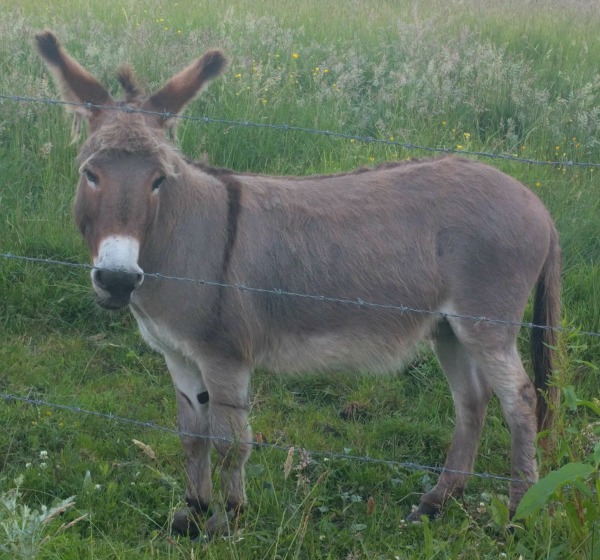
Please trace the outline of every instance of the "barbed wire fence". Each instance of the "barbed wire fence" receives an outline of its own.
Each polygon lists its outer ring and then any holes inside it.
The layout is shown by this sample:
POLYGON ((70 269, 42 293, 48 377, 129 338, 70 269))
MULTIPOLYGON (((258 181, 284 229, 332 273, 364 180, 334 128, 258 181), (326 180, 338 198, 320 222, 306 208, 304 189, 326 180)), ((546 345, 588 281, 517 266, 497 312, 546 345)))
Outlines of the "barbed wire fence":
POLYGON ((165 112, 160 112, 125 106, 103 105, 88 103, 73 102, 56 99, 14 95, 0 94, 0 100, 7 100, 22 103, 30 103, 104 110, 109 110, 158 116, 164 119, 176 119, 199 122, 206 124, 217 124, 250 128, 261 128, 286 132, 299 132, 336 138, 390 146, 411 150, 437 153, 454 154, 500 160, 504 160, 533 165, 559 167, 567 167, 600 168, 600 163, 590 162, 581 162, 570 160, 563 160, 547 161, 521 157, 510 154, 481 151, 471 151, 463 149, 443 147, 434 147, 399 141, 326 130, 310 128, 287 124, 267 123, 216 118, 205 116, 190 115, 165 112))
MULTIPOLYGON (((0 94, 0 100, 27 103, 69 106, 147 114, 161 117, 182 119, 209 124, 261 128, 286 132, 300 132, 368 143, 379 144, 407 149, 511 161, 525 164, 564 167, 600 168, 600 163, 571 161, 543 161, 506 154, 441 147, 434 147, 333 131, 315 129, 285 124, 262 123, 151 111, 123 106, 110 106, 71 102, 56 99, 0 94)), ((448 313, 436 310, 419 309, 401 304, 385 304, 360 298, 350 299, 330 295, 301 293, 278 288, 268 288, 218 282, 207 279, 180 277, 158 273, 144 273, 144 276, 164 281, 178 281, 268 295, 274 297, 295 297, 326 303, 331 303, 389 310, 401 313, 415 313, 478 322, 488 322, 521 328, 551 330, 583 336, 600 337, 600 333, 588 330, 505 320, 499 318, 448 313)), ((319 457, 326 459, 347 460, 384 465, 411 470, 440 473, 446 472, 476 477, 492 481, 513 482, 531 482, 505 476, 483 472, 460 471, 436 466, 327 451, 308 450, 292 446, 286 446, 260 441, 244 442, 255 447, 268 448, 286 452, 308 453, 309 457, 319 457)), ((173 435, 236 442, 228 438, 184 432, 154 423, 86 409, 8 393, 0 393, 0 398, 7 403, 16 402, 39 407, 45 406, 75 414, 82 414, 102 418, 106 420, 135 426, 139 428, 156 430, 173 435)), ((91 270, 92 265, 15 254, 6 252, 0 254, 0 259, 26 262, 48 266, 58 266, 91 270)))
POLYGON ((242 441, 231 438, 209 435, 204 435, 178 430, 147 421, 143 421, 108 413, 84 409, 80 407, 48 402, 44 400, 4 393, 0 393, 0 398, 7 402, 19 402, 40 407, 44 406, 73 413, 97 417, 116 422, 135 426, 141 428, 150 429, 174 435, 214 441, 221 441, 236 444, 246 444, 256 448, 272 449, 285 452, 287 454, 295 452, 313 457, 319 457, 325 459, 347 460, 368 463, 413 470, 432 472, 440 474, 445 472, 455 474, 466 475, 484 479, 506 482, 532 482, 523 479, 510 477, 484 472, 475 472, 450 469, 444 467, 420 464, 413 462, 405 462, 329 451, 321 451, 309 450, 294 446, 286 446, 257 440, 247 441, 242 441))
MULTIPOLYGON (((174 276, 161 273, 143 273, 144 277, 167 281, 178 281, 200 285, 224 288, 247 292, 265 294, 272 296, 300 298, 326 303, 333 303, 401 312, 436 316, 441 318, 466 320, 479 323, 484 322, 516 327, 551 331, 575 334, 583 336, 600 337, 600 332, 580 330, 582 329, 537 324, 530 322, 511 321, 492 317, 470 315, 418 308, 401 304, 388 304, 370 301, 362 298, 352 299, 327 295, 296 292, 278 288, 255 287, 242 284, 233 284, 204 279, 174 276)), ((97 267, 87 264, 62 261, 53 259, 23 256, 6 253, 0 253, 0 258, 54 266, 61 266, 81 269, 117 272, 108 268, 97 267)))

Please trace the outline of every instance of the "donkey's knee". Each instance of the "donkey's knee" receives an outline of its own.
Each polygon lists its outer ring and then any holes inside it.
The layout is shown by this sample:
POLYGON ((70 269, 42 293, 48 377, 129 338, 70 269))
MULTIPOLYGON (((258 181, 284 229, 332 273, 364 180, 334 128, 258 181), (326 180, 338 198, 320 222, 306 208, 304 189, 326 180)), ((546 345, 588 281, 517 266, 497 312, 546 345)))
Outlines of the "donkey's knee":
POLYGON ((246 429, 236 434, 231 440, 231 442, 221 441, 215 444, 215 448, 219 456, 223 468, 228 469, 242 468, 246 462, 251 452, 252 446, 251 440, 252 436, 251 428, 247 427, 246 429))
POLYGON ((212 445, 209 435, 210 431, 208 412, 205 406, 201 406, 192 403, 186 395, 178 392, 177 398, 178 402, 178 415, 179 427, 182 432, 181 441, 186 457, 186 499, 187 503, 208 505, 211 496, 210 452, 212 445))

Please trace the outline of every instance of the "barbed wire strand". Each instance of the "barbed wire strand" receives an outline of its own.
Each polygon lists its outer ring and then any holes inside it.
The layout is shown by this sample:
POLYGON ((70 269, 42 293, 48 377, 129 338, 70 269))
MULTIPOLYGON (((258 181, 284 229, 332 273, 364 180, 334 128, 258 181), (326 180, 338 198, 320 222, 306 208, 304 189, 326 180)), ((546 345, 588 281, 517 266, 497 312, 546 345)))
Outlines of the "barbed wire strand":
MULTIPOLYGON (((342 304, 396 311, 402 313, 411 313, 438 316, 444 318, 467 320, 474 322, 484 322, 531 329, 538 329, 566 333, 570 333, 583 336, 600 337, 600 332, 586 331, 575 328, 535 324, 531 322, 519 322, 483 316, 477 316, 433 310, 421 309, 399 304, 386 304, 368 301, 361 298, 353 299, 348 299, 323 295, 295 292, 277 288, 269 288, 253 287, 242 284, 233 284, 203 279, 198 279, 168 275, 161 273, 144 273, 144 277, 164 280, 188 282, 206 286, 217 287, 277 296, 295 297, 330 303, 342 304)), ((57 266, 62 266, 81 269, 91 270, 95 268, 102 271, 112 271, 111 269, 94 267, 88 264, 68 262, 45 258, 21 256, 10 253, 0 253, 0 258, 57 266)))
POLYGON ((327 459, 334 459, 355 461, 365 463, 385 465, 409 470, 434 472, 439 474, 446 473, 456 474, 498 481, 530 484, 532 481, 484 472, 475 472, 452 469, 444 467, 420 464, 413 462, 405 462, 386 459, 380 459, 367 456, 353 455, 331 451, 316 451, 294 446, 285 446, 261 441, 242 441, 227 437, 197 434, 160 425, 153 422, 145 421, 123 417, 118 415, 85 409, 80 407, 48 402, 44 400, 4 393, 0 393, 0 398, 7 402, 20 402, 36 406, 44 406, 74 413, 87 415, 154 430, 174 435, 238 444, 242 443, 258 448, 268 448, 290 453, 290 451, 307 454, 311 457, 319 457, 327 459))
POLYGON ((24 103, 36 103, 40 104, 82 107, 90 109, 113 110, 129 113, 138 113, 159 116, 165 119, 169 118, 193 121, 209 124, 219 124, 251 128, 263 128, 275 130, 301 132, 368 143, 385 145, 403 148, 407 150, 419 150, 437 153, 457 154, 503 160, 542 166, 600 168, 600 163, 586 162, 578 162, 570 160, 558 161, 544 161, 512 155, 481 151, 472 151, 455 148, 425 146, 411 143, 333 131, 316 129, 287 124, 265 123, 227 119, 153 111, 126 106, 100 105, 87 102, 81 103, 48 98, 44 98, 16 95, 0 94, 0 100, 9 100, 24 103))

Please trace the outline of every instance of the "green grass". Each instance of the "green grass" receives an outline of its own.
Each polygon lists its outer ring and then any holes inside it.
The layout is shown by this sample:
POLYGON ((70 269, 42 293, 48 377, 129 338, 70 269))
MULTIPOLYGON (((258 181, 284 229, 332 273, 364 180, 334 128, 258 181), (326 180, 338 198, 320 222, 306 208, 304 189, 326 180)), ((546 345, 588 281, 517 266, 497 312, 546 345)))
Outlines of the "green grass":
MULTIPOLYGON (((189 108, 189 114, 260 123, 279 123, 393 139, 418 145, 513 154, 543 160, 600 162, 600 38, 600 7, 582 0, 537 3, 459 1, 300 2, 201 2, 193 3, 90 1, 41 2, 5 0, 0 25, 0 93, 54 98, 57 94, 31 44, 34 32, 51 27, 70 51, 116 94, 115 68, 130 61, 147 87, 153 89, 212 45, 225 49, 231 62, 228 73, 209 87, 189 108)), ((442 517, 431 525, 407 526, 403 519, 436 477, 431 473, 315 455, 309 466, 284 475, 285 451, 266 448, 254 451, 248 464, 248 506, 233 537, 206 544, 168 537, 169 517, 183 496, 183 458, 176 436, 84 414, 14 402, 0 402, 0 496, 6 496, 22 474, 19 502, 35 509, 75 495, 76 506, 44 524, 38 539, 47 538, 39 558, 378 558, 593 558, 598 523, 589 514, 579 533, 572 530, 568 508, 561 501, 511 533, 501 513, 507 494, 504 483, 483 478, 473 479, 464 500, 450 502, 442 517), (140 439, 156 452, 153 460, 131 441, 140 439), (376 507, 369 515, 369 497, 376 507)), ((108 314, 95 308, 87 271, 0 259, 0 391, 175 427, 175 399, 163 361, 143 344, 128 313, 108 314)), ((278 378, 258 371, 253 384, 251 422, 267 441, 278 445, 434 465, 442 464, 453 426, 452 400, 436 363, 426 354, 404 372, 384 377, 351 376, 278 378)), ((76 146, 70 144, 70 124, 61 107, 1 101, 0 130, 0 252, 84 263, 89 258, 69 216, 76 175, 76 146)), ((600 195, 597 169, 537 166, 496 160, 490 162, 538 192, 557 222, 564 256, 564 325, 570 328, 600 332, 600 195)), ((428 156, 427 152, 301 133, 182 121, 177 132, 184 153, 242 171, 293 174, 334 172, 385 160, 428 156)), ((586 458, 598 437, 597 417, 581 408, 561 410, 556 428, 559 445, 544 457, 543 471, 586 458)), ((592 400, 598 396, 599 338, 568 336, 562 340, 560 384, 573 384, 579 397, 592 400)), ((505 475, 509 474, 509 435, 496 403, 492 402, 475 470, 505 475)), ((0 509, 0 559, 16 557, 2 551, 5 516, 0 509)), ((523 331, 521 343, 525 352, 529 333, 523 331)))

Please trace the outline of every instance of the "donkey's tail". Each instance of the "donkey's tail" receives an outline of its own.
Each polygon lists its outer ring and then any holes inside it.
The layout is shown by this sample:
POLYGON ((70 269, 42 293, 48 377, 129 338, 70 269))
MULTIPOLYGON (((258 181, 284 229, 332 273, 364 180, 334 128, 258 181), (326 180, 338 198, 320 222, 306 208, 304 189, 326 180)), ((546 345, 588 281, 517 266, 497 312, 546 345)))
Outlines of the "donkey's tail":
POLYGON ((561 255, 557 231, 553 228, 548 254, 538 279, 535 292, 533 307, 533 324, 539 327, 532 327, 531 340, 531 353, 535 386, 538 394, 536 411, 538 431, 549 429, 553 422, 555 409, 558 405, 559 391, 557 387, 548 384, 553 371, 553 351, 557 346, 558 334, 556 328, 560 326, 561 255))

